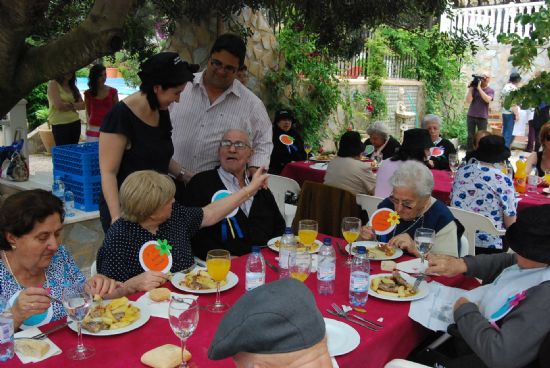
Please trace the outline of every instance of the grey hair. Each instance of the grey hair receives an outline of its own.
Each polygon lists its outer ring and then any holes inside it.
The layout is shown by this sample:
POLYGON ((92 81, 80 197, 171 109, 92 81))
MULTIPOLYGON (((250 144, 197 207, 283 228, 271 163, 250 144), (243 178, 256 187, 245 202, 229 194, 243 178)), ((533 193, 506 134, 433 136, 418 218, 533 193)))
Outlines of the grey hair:
POLYGON ((441 119, 438 115, 432 114, 428 114, 426 115, 425 115, 422 121, 422 128, 427 129, 427 125, 434 122, 438 124, 439 127, 441 127, 441 119))
POLYGON ((232 128, 225 130, 222 136, 221 140, 223 140, 227 133, 234 131, 237 132, 242 133, 245 135, 246 135, 248 141, 244 143, 247 143, 250 147, 252 143, 252 141, 250 135, 248 132, 242 129, 234 128, 232 128))
POLYGON ((374 135, 378 135, 382 137, 385 140, 387 140, 389 135, 389 131, 387 127, 383 122, 379 121, 377 121, 370 125, 367 130, 367 134, 370 136, 374 134, 374 135))
POLYGON ((424 164, 417 161, 406 161, 394 172, 390 179, 390 184, 393 188, 400 187, 411 188, 418 196, 423 198, 428 197, 431 195, 434 185, 434 180, 431 172, 424 164))

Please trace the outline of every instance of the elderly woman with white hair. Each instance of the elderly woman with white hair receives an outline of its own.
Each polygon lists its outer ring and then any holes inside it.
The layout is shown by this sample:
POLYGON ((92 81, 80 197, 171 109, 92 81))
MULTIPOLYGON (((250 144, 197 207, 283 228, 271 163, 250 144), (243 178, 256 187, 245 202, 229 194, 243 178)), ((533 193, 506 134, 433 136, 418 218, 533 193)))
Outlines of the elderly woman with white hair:
MULTIPOLYGON (((380 241, 387 242, 391 246, 398 247, 415 256, 419 256, 414 240, 414 234, 417 228, 429 228, 435 230, 435 242, 431 253, 455 256, 459 255, 459 240, 463 232, 463 227, 454 217, 445 204, 431 196, 434 184, 434 180, 430 171, 424 164, 414 161, 407 161, 400 166, 390 178, 390 184, 393 190, 389 197, 385 199, 379 204, 378 208, 389 208, 396 211, 401 219, 391 233, 379 237, 380 241)), ((371 227, 367 226, 362 228, 361 237, 367 240, 375 239, 375 235, 371 227)))
POLYGON ((452 142, 440 136, 441 123, 441 119, 438 115, 432 114, 427 114, 422 121, 422 127, 429 131, 433 146, 440 148, 439 152, 432 154, 427 162, 427 164, 430 168, 442 170, 450 170, 448 158, 450 154, 456 154, 457 152, 452 142))
POLYGON ((120 191, 121 217, 114 222, 107 232, 103 245, 98 251, 97 268, 100 273, 122 282, 132 292, 147 291, 162 285, 168 278, 168 272, 177 272, 190 267, 194 262, 190 239, 202 228, 215 224, 257 192, 262 187, 267 185, 267 175, 258 170, 245 187, 219 200, 201 207, 185 207, 174 200, 176 188, 172 179, 167 175, 152 170, 136 171, 129 175, 122 184, 120 191))
POLYGON ((367 157, 373 158, 377 156, 383 160, 393 156, 400 147, 400 143, 389 134, 388 126, 381 122, 375 122, 366 130, 369 137, 364 143, 364 149, 367 157))

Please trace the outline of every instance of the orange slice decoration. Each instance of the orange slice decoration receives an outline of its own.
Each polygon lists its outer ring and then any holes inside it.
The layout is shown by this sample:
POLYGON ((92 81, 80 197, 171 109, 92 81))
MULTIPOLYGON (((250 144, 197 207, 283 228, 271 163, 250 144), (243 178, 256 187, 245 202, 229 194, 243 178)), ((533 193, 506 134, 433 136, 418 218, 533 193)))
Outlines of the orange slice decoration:
POLYGON ((377 235, 383 235, 392 232, 398 222, 393 218, 395 213, 392 209, 386 208, 381 208, 374 212, 370 220, 370 224, 377 235))
POLYGON ((279 138, 280 142, 286 145, 292 145, 294 142, 294 138, 291 137, 291 136, 284 134, 283 134, 279 136, 279 138))
POLYGON ((160 249, 158 241, 151 240, 142 245, 139 256, 141 265, 145 271, 149 271, 168 272, 172 265, 172 256, 170 252, 165 252, 160 249))
POLYGON ((443 155, 444 153, 444 148, 438 147, 433 147, 431 148, 430 149, 430 156, 435 157, 439 157, 443 155))

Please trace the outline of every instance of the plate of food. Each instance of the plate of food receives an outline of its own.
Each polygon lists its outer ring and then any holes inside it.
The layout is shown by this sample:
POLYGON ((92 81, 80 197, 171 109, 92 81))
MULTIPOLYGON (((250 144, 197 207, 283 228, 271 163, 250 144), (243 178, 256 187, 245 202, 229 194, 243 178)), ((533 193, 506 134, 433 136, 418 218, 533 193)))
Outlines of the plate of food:
POLYGON ((543 188, 542 191, 543 193, 550 194, 550 187, 545 187, 547 188, 543 188))
POLYGON ((360 335, 354 328, 347 324, 340 321, 328 318, 324 318, 326 329, 327 342, 329 353, 331 357, 342 355, 352 351, 360 344, 360 335))
POLYGON ((370 276, 369 295, 385 300, 396 301, 411 301, 421 299, 428 295, 429 291, 429 285, 424 281, 421 282, 416 292, 412 290, 414 283, 416 279, 409 275, 395 270, 393 273, 388 273, 372 275, 370 276))
POLYGON ((168 318, 168 307, 170 300, 171 296, 177 296, 195 299, 199 296, 187 294, 183 294, 172 292, 167 288, 157 288, 147 292, 140 297, 136 302, 148 310, 151 316, 163 318, 168 318))
MULTIPOLYGON (((186 274, 177 272, 172 276, 171 283, 178 289, 187 292, 201 294, 216 293, 216 282, 208 273, 205 268, 195 268, 194 270, 186 274)), ((229 272, 226 279, 220 282, 220 291, 224 291, 232 288, 238 283, 239 277, 234 273, 230 271, 229 272)))
MULTIPOLYGON (((281 237, 279 237, 281 236, 270 239, 267 244, 269 248, 277 252, 279 252, 281 237)), ((319 248, 323 243, 316 239, 310 248, 309 253, 317 253, 319 249, 319 248)), ((299 241, 299 237, 296 236, 296 240, 298 247, 304 247, 304 245, 299 241)))
POLYGON ((327 162, 331 161, 334 157, 334 154, 320 154, 318 155, 312 156, 310 160, 312 161, 323 162, 327 162))
MULTIPOLYGON (((108 336, 122 334, 136 329, 144 325, 150 319, 150 313, 138 303, 129 301, 125 296, 117 299, 94 302, 92 307, 82 323, 82 333, 87 335, 100 336, 108 336)), ((68 325, 73 331, 77 331, 76 322, 68 325)))
MULTIPOLYGON (((401 249, 388 246, 388 244, 374 241, 359 241, 353 243, 351 254, 354 255, 356 254, 356 248, 359 246, 364 246, 367 250, 369 260, 392 260, 400 257, 403 255, 403 251, 401 249)), ((345 248, 348 253, 350 253, 349 249, 350 245, 348 244, 345 248)))

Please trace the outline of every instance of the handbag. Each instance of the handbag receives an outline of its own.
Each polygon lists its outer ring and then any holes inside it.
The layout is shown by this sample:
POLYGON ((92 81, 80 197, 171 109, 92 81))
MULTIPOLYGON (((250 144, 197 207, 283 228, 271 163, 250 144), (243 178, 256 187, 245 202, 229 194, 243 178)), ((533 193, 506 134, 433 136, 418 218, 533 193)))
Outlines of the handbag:
POLYGON ((26 161, 21 152, 24 143, 24 139, 17 139, 21 131, 17 130, 14 139, 14 143, 9 146, 0 147, 0 162, 2 162, 0 172, 0 177, 8 180, 21 182, 29 180, 29 169, 26 161))

